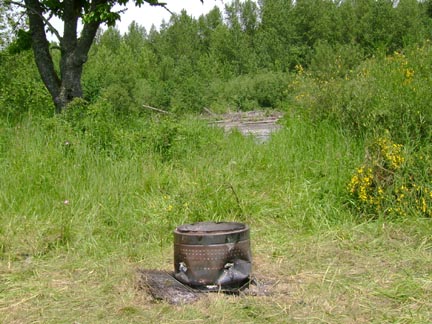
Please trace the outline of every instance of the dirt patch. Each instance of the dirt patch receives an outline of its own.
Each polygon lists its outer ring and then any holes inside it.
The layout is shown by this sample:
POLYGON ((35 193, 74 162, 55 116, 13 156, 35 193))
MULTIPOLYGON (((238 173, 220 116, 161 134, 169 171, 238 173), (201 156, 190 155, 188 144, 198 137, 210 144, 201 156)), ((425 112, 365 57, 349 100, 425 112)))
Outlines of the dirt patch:
POLYGON ((178 305, 194 303, 212 292, 223 293, 230 295, 245 296, 270 296, 274 287, 277 283, 273 280, 269 280, 264 278, 254 278, 249 280, 244 286, 227 290, 215 290, 210 291, 195 289, 181 283, 174 278, 173 274, 166 271, 138 269, 137 273, 138 277, 138 289, 145 290, 153 297, 154 300, 160 300, 168 302, 169 304, 178 305))

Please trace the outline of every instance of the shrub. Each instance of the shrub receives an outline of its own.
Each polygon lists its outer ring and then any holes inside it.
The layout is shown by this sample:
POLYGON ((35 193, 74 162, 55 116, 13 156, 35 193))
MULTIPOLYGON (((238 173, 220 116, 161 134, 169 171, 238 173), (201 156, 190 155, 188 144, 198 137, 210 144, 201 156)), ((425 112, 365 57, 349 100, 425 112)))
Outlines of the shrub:
POLYGON ((432 134, 432 109, 430 103, 432 99, 431 86, 432 48, 427 41, 424 46, 408 49, 404 52, 397 52, 390 56, 376 57, 362 63, 358 68, 347 74, 345 78, 324 80, 308 75, 297 76, 298 85, 292 87, 296 94, 295 104, 299 111, 306 114, 311 118, 320 120, 325 119, 330 119, 340 124, 345 128, 351 130, 355 135, 380 134, 387 130, 392 134, 394 140, 403 143, 414 141, 428 142, 432 134))
POLYGON ((361 48, 357 45, 332 45, 326 42, 320 41, 314 46, 314 53, 311 60, 310 69, 314 76, 322 80, 327 80, 337 78, 343 78, 350 74, 364 59, 364 54, 361 48))
POLYGON ((210 128, 205 121, 198 120, 185 116, 180 119, 170 116, 160 116, 150 121, 147 129, 143 132, 144 140, 150 149, 160 157, 162 161, 180 160, 184 159, 189 160, 193 155, 202 153, 202 148, 209 152, 210 148, 217 148, 218 140, 221 138, 222 130, 214 128, 210 128))
POLYGON ((393 142, 387 134, 375 140, 367 149, 365 161, 353 174, 347 188, 354 207, 363 214, 393 216, 406 216, 410 214, 432 217, 432 187, 430 179, 432 174, 428 166, 430 162, 429 147, 410 152, 404 145, 393 142))
POLYGON ((135 148, 141 143, 138 139, 135 133, 135 125, 130 123, 133 119, 133 114, 120 114, 119 109, 106 99, 100 99, 95 102, 90 104, 83 99, 77 98, 69 104, 66 110, 57 117, 67 123, 72 130, 80 135, 82 139, 92 150, 100 152, 105 152, 110 155, 119 157, 130 154, 131 146, 135 148))
POLYGON ((51 97, 45 87, 40 78, 33 60, 33 55, 31 51, 26 51, 13 55, 2 53, 0 57, 0 118, 5 118, 12 121, 20 120, 24 115, 29 113, 33 115, 52 115, 54 111, 54 107, 51 97))
POLYGON ((251 110, 259 108, 275 108, 280 104, 287 99, 288 95, 286 91, 291 78, 288 74, 273 72, 263 72, 255 75, 249 75, 236 77, 223 84, 217 83, 213 83, 214 101, 224 102, 226 107, 233 107, 239 110, 251 110))

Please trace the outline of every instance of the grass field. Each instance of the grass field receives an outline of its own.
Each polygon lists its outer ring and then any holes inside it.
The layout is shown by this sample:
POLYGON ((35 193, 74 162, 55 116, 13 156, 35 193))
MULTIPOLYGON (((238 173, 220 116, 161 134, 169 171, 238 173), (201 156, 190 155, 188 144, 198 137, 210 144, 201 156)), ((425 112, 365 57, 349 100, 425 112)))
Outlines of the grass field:
POLYGON ((313 124, 298 119, 286 119, 281 130, 268 143, 260 144, 237 133, 228 135, 193 118, 142 125, 142 129, 134 132, 113 131, 102 127, 92 133, 79 133, 56 118, 41 121, 27 120, 16 126, 3 126, 0 135, 0 323, 203 323, 430 323, 432 318, 432 227, 430 219, 411 215, 404 218, 389 219, 358 214, 350 206, 347 183, 364 156, 364 140, 351 137, 327 123, 313 124), (213 294, 192 305, 174 306, 153 300, 147 292, 137 288, 137 268, 172 270, 172 231, 177 225, 204 220, 246 221, 251 227, 254 275, 272 283, 271 295, 241 297, 213 294))

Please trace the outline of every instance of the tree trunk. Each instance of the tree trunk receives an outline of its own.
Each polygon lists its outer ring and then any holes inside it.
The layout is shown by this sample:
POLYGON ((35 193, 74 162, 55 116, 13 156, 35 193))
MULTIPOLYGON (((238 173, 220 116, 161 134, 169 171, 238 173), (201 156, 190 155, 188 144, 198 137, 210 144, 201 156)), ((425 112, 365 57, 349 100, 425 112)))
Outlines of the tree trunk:
POLYGON ((75 98, 82 97, 81 76, 84 63, 76 60, 74 53, 62 55, 60 67, 61 73, 61 82, 60 89, 54 100, 56 108, 56 112, 59 113, 75 98))
POLYGON ((35 58, 35 61, 42 79, 45 85, 52 97, 54 102, 60 91, 60 86, 61 82, 55 71, 53 62, 49 47, 49 43, 46 36, 44 22, 42 18, 42 8, 40 4, 37 0, 25 0, 25 4, 27 9, 27 14, 29 18, 29 22, 32 40, 32 46, 35 58))
MULTIPOLYGON (((63 20, 64 22, 64 34, 60 41, 61 58, 60 63, 60 76, 56 73, 50 50, 50 45, 46 37, 45 26, 46 22, 43 16, 43 10, 38 0, 25 0, 32 39, 32 45, 36 63, 43 82, 51 95, 56 108, 57 113, 62 112, 73 99, 78 97, 82 97, 81 77, 84 63, 87 61, 87 56, 97 31, 100 25, 100 21, 89 22, 84 25, 80 38, 77 37, 77 29, 82 3, 78 0, 63 0, 64 10, 63 20)), ((93 10, 99 4, 104 0, 92 1, 91 6, 93 10)))

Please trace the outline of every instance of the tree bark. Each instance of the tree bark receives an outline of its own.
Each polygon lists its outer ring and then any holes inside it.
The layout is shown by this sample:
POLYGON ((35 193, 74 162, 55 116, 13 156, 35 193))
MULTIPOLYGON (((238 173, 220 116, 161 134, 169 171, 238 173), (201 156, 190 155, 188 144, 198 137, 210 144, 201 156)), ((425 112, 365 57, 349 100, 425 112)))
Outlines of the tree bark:
MULTIPOLYGON (((58 1, 24 0, 24 6, 20 1, 8 0, 13 4, 24 7, 29 18, 29 24, 35 61, 43 82, 51 95, 56 108, 57 113, 62 112, 73 99, 82 96, 81 78, 84 64, 87 60, 87 56, 99 27, 102 22, 112 23, 119 19, 117 13, 110 12, 115 3, 126 4, 128 0, 68 0, 58 1), (45 29, 46 27, 54 31, 59 40, 61 53, 60 66, 60 74, 56 72, 50 50, 50 45, 47 39, 45 29), (44 16, 44 13, 54 14, 62 19, 64 23, 63 38, 59 34, 44 16), (91 18, 84 25, 80 37, 77 36, 78 20, 86 15, 91 18)), ((168 10, 165 3, 160 3, 156 0, 134 0, 139 5, 145 2, 153 6, 160 6, 168 10)))
POLYGON ((29 22, 32 40, 32 46, 35 58, 35 61, 43 82, 50 93, 54 101, 60 92, 61 81, 55 71, 54 65, 49 48, 49 43, 46 36, 45 29, 45 25, 43 19, 43 10, 38 0, 25 0, 27 14, 29 18, 29 22))
MULTIPOLYGON (((80 39, 77 36, 77 27, 82 7, 82 1, 76 0, 64 0, 63 4, 64 8, 63 12, 64 30, 63 36, 60 40, 60 49, 61 53, 60 66, 60 76, 56 73, 45 30, 45 22, 43 16, 43 10, 38 0, 25 0, 32 39, 32 45, 37 67, 44 83, 51 95, 56 108, 57 113, 62 112, 73 99, 83 95, 81 84, 81 78, 84 64, 87 60, 87 56, 101 22, 97 21, 86 23, 83 27, 80 39)), ((104 2, 104 0, 96 0, 91 2, 90 6, 90 10, 95 10, 97 5, 104 2)))

